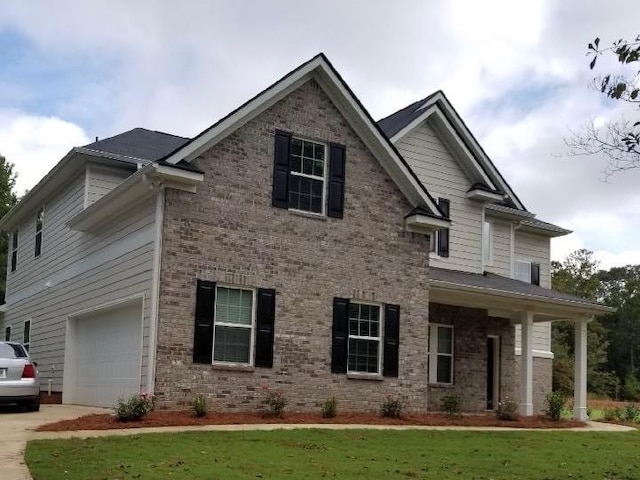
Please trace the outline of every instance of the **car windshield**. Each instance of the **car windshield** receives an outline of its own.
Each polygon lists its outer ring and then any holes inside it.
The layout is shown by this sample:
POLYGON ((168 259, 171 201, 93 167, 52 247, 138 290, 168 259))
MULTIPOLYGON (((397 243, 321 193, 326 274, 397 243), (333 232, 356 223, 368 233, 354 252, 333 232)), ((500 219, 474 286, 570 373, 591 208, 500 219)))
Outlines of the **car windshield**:
POLYGON ((8 359, 26 358, 27 355, 24 349, 21 345, 16 344, 4 343, 0 343, 0 358, 10 358, 8 359))

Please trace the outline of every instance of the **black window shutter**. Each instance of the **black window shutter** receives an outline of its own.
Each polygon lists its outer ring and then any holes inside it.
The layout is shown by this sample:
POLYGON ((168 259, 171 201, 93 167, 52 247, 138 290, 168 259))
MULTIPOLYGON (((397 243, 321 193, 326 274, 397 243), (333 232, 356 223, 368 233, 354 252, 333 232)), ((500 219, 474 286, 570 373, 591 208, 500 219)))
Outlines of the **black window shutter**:
POLYGON ((384 332, 383 365, 383 375, 387 377, 398 377, 399 351, 399 313, 400 309, 399 305, 385 304, 384 317, 384 332))
POLYGON ((344 145, 330 143, 329 168, 328 203, 328 207, 327 216, 337 218, 343 218, 344 206, 345 180, 345 172, 346 168, 345 155, 346 150, 344 145))
POLYGON ((255 347, 255 358, 254 362, 256 367, 272 368, 273 364, 274 331, 275 315, 275 290, 271 289, 258 289, 257 296, 256 344, 255 347))
POLYGON ((332 345, 331 364, 331 373, 347 373, 348 334, 348 323, 349 299, 339 298, 335 297, 333 307, 332 345))
POLYGON ((291 133, 278 130, 275 133, 274 158, 274 164, 272 198, 272 206, 280 208, 288 208, 288 187, 289 169, 290 155, 291 133))
POLYGON ((212 364, 213 335, 215 298, 215 283, 211 282, 198 280, 197 286, 194 337, 193 362, 212 364))
MULTIPOLYGON (((438 238, 438 250, 437 254, 442 257, 449 257, 449 229, 444 229, 437 232, 438 238)), ((450 218, 450 204, 449 200, 443 198, 439 198, 439 205, 442 211, 446 218, 450 218)))
POLYGON ((540 264, 536 263, 531 263, 531 284, 540 286, 540 264))

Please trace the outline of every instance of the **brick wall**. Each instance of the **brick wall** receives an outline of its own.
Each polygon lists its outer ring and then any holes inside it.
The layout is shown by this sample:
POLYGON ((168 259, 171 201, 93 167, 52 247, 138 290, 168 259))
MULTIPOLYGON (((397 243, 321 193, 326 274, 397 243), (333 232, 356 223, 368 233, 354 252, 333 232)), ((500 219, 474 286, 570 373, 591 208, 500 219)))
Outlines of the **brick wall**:
POLYGON ((310 81, 203 154, 195 164, 206 173, 196 194, 167 190, 165 209, 158 336, 156 393, 162 408, 182 408, 195 394, 206 394, 212 409, 247 410, 258 409, 266 386, 284 391, 291 410, 318 410, 318 404, 335 394, 341 410, 378 410, 386 392, 405 397, 409 411, 427 411, 426 355, 428 334, 428 240, 425 236, 406 233, 402 219, 412 208, 315 81, 310 81), (274 288, 277 293, 273 367, 241 370, 192 363, 196 282, 197 278, 235 285, 274 288), (274 131, 279 128, 317 141, 343 143, 347 150, 345 208, 344 219, 320 218, 271 207, 274 131), (400 305, 400 377, 363 380, 330 373, 332 303, 335 296, 400 305))
POLYGON ((516 381, 514 367, 515 359, 514 340, 514 330, 508 319, 488 317, 486 310, 453 306, 434 303, 430 305, 430 322, 454 326, 454 383, 450 385, 429 385, 430 411, 442 411, 442 400, 445 395, 454 394, 461 396, 463 410, 468 412, 479 411, 486 411, 487 403, 487 337, 491 335, 500 337, 500 398, 516 398, 516 381))

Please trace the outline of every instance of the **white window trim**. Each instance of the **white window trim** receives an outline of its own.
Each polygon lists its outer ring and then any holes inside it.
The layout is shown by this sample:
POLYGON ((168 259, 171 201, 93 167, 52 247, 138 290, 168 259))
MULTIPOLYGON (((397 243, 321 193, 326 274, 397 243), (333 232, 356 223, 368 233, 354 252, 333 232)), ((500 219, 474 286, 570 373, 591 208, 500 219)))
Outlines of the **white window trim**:
POLYGON ((439 385, 453 385, 455 381, 454 376, 455 335, 454 326, 445 324, 435 323, 430 323, 429 328, 429 383, 439 385), (438 356, 442 356, 451 356, 451 363, 450 372, 451 382, 437 382, 437 364, 438 356), (451 328, 451 354, 443 353, 438 353, 438 328, 451 328))
POLYGON ((257 292, 255 288, 226 284, 215 284, 214 315, 212 349, 212 364, 220 366, 254 366, 255 337, 256 319, 257 303, 256 305, 257 296, 257 292), (216 326, 230 327, 235 328, 250 328, 249 363, 241 362, 234 362, 215 360, 215 336, 216 326), (248 291, 252 292, 251 327, 242 324, 222 322, 217 322, 216 318, 217 314, 218 288, 222 288, 248 291))
POLYGON ((32 323, 31 319, 28 319, 23 322, 23 336, 22 343, 25 348, 29 351, 30 346, 31 342, 32 333, 31 326, 32 328, 32 323), (29 324, 29 341, 25 343, 24 332, 25 332, 27 323, 29 324))
POLYGON ((494 222, 485 218, 482 225, 482 253, 483 265, 488 266, 494 266, 494 222), (485 233, 485 225, 488 225, 489 230, 488 235, 488 239, 485 233), (485 248, 487 251, 489 257, 485 257, 485 248))
POLYGON ((291 142, 295 139, 316 144, 317 145, 322 145, 324 149, 323 176, 322 177, 314 175, 301 173, 302 172, 295 172, 291 170, 291 159, 293 155, 290 151, 289 156, 289 174, 301 177, 315 180, 319 180, 323 182, 322 191, 321 212, 316 212, 294 208, 288 208, 288 210, 305 214, 325 217, 327 208, 326 204, 327 202, 327 194, 328 184, 327 177, 329 158, 329 149, 327 143, 296 135, 292 135, 291 142))
POLYGON ((532 261, 528 259, 516 258, 513 262, 513 279, 525 282, 531 284, 531 266, 533 262, 532 261), (522 280, 518 278, 516 278, 516 263, 528 264, 528 280, 522 280))
POLYGON ((350 376, 378 376, 382 375, 382 355, 383 335, 382 335, 384 326, 383 323, 384 318, 383 313, 383 305, 378 303, 356 300, 350 300, 349 304, 369 305, 378 307, 379 335, 378 337, 351 335, 349 332, 349 318, 347 314, 347 374, 350 376), (350 341, 352 338, 356 340, 369 340, 378 341, 378 359, 377 372, 366 372, 351 370, 349 370, 349 349, 350 341))

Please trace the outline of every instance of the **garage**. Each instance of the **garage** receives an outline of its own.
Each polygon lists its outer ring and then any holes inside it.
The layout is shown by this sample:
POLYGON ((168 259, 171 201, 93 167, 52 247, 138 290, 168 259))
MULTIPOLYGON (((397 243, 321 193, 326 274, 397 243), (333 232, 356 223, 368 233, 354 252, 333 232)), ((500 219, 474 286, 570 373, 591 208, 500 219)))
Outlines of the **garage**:
POLYGON ((69 319, 67 337, 67 353, 65 361, 65 368, 63 392, 63 402, 81 405, 104 406, 113 406, 119 397, 127 397, 140 391, 142 334, 142 301, 138 300, 110 308, 85 314, 69 319))

